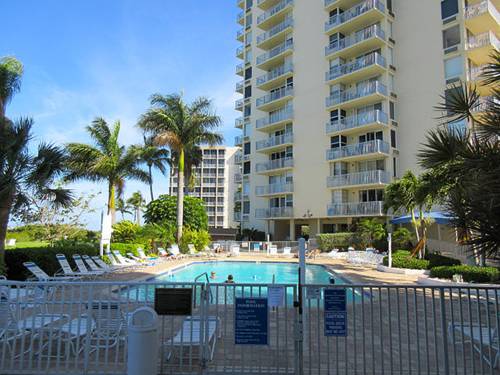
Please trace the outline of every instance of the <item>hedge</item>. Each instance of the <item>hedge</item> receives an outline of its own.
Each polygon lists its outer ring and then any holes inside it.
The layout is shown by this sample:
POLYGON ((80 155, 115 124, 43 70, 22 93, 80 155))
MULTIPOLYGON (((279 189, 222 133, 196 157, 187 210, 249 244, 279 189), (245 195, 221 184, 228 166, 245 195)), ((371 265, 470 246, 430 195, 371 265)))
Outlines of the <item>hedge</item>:
POLYGON ((500 279, 500 272, 497 268, 491 267, 484 267, 461 265, 457 265, 453 266, 443 266, 435 267, 431 269, 431 277, 447 279, 452 279, 453 275, 457 274, 462 276, 465 282, 475 282, 480 283, 495 282, 500 279))
POLYGON ((33 261, 48 274, 52 275, 57 272, 60 268, 59 264, 56 258, 56 254, 64 254, 74 268, 73 258, 73 254, 77 254, 93 256, 99 254, 99 249, 92 245, 81 245, 71 247, 63 247, 27 248, 6 250, 5 255, 5 261, 7 268, 7 278, 13 280, 18 280, 22 281, 32 276, 23 265, 23 262, 33 261))
MULTIPOLYGON (((429 260, 412 257, 410 251, 402 250, 398 250, 392 253, 392 267, 399 268, 410 269, 414 269, 425 270, 429 268, 429 260)), ((388 266, 388 256, 383 258, 383 265, 388 266)))
POLYGON ((324 234, 319 234, 316 238, 318 246, 321 251, 330 251, 336 248, 345 248, 349 247, 352 242, 353 233, 347 232, 338 232, 340 233, 324 234))
POLYGON ((429 262, 429 268, 432 268, 442 266, 453 266, 460 265, 461 261, 457 259, 441 255, 437 253, 428 253, 425 258, 430 261, 429 262))

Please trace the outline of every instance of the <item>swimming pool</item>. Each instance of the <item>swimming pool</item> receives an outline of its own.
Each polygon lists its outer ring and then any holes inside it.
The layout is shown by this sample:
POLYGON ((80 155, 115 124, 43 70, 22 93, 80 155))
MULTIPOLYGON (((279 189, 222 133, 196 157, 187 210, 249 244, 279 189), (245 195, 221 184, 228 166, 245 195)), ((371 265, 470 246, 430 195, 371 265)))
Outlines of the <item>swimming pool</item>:
MULTIPOLYGON (((286 284, 298 284, 298 263, 260 262, 215 261, 214 261, 209 262, 196 262, 155 277, 150 281, 166 282, 193 282, 196 277, 206 272, 210 275, 213 271, 216 277, 210 279, 210 283, 224 283, 228 276, 232 274, 235 283, 250 283, 267 284, 271 283, 286 284)), ((346 284, 347 282, 332 272, 328 271, 326 267, 319 265, 306 265, 306 283, 311 284, 329 284, 331 277, 335 279, 336 284, 346 284)), ((204 278, 199 281, 205 281, 204 278)))

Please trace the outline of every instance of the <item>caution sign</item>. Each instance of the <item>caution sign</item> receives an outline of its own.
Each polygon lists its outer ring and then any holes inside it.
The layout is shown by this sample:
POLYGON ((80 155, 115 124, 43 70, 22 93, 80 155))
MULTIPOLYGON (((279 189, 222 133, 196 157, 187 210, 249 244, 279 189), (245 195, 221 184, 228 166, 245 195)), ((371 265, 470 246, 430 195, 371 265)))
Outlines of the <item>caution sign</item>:
POLYGON ((346 289, 324 289, 324 335, 328 336, 347 337, 347 306, 346 289))
POLYGON ((235 345, 268 345, 268 333, 269 329, 268 318, 268 298, 235 298, 235 325, 234 329, 235 335, 235 345))

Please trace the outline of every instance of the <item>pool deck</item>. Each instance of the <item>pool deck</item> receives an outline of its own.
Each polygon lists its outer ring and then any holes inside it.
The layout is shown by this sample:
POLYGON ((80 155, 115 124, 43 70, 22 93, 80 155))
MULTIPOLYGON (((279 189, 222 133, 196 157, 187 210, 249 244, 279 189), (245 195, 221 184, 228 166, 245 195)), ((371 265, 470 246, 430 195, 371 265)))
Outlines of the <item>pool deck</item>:
MULTIPOLYGON (((248 254, 242 253, 236 257, 229 257, 223 254, 219 255, 215 258, 201 257, 191 257, 179 260, 163 261, 153 266, 146 266, 135 269, 112 274, 106 278, 115 281, 144 281, 155 276, 176 268, 182 266, 196 262, 207 261, 246 261, 253 262, 257 261, 266 262, 276 262, 297 263, 298 259, 293 257, 273 256, 268 256, 264 254, 248 254)), ((325 266, 352 284, 398 285, 403 284, 416 285, 417 276, 412 276, 386 273, 378 271, 373 267, 354 265, 349 263, 344 260, 327 258, 327 257, 320 256, 313 259, 307 259, 307 264, 321 265, 325 266)))

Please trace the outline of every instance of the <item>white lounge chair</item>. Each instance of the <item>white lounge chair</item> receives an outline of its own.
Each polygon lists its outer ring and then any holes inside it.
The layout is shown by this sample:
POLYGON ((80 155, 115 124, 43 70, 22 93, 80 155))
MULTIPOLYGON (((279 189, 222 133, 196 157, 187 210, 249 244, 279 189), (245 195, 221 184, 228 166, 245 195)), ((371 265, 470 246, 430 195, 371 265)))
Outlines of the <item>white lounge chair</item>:
POLYGON ((154 261, 158 260, 158 257, 156 257, 146 256, 144 249, 140 248, 138 248, 137 251, 140 259, 144 260, 145 261, 154 261))
POLYGON ((291 247, 284 247, 283 250, 283 255, 286 256, 291 256, 291 247))
POLYGON ((278 253, 278 249, 276 245, 270 245, 269 248, 269 255, 277 255, 278 253))
POLYGON ((240 247, 236 245, 232 245, 234 246, 231 246, 231 250, 229 255, 232 256, 239 256, 240 254, 240 247))
POLYGON ((101 270, 108 272, 113 272, 122 267, 111 266, 109 265, 105 262, 98 256, 91 256, 92 260, 101 268, 101 270))
POLYGON ((58 276, 82 277, 83 276, 81 272, 75 271, 72 269, 65 255, 63 254, 56 254, 56 258, 61 268, 55 275, 58 276))
POLYGON ((103 275, 106 272, 102 271, 92 271, 88 269, 83 260, 81 256, 77 254, 73 254, 73 258, 81 275, 85 277, 95 277, 103 275))
POLYGON ((82 255, 81 257, 88 268, 93 272, 100 272, 104 274, 110 272, 109 270, 101 268, 90 256, 86 255, 82 255))
POLYGON ((500 350, 498 329, 479 325, 477 324, 456 324, 449 323, 448 328, 448 340, 454 344, 472 344, 473 348, 488 365, 492 368, 497 368, 500 362, 500 350))
MULTIPOLYGON (((200 317, 192 316, 184 320, 181 328, 173 338, 165 342, 166 349, 171 350, 177 347, 184 347, 184 353, 190 352, 189 347, 198 347, 200 357, 201 359, 201 350, 203 350, 202 344, 201 327, 202 322, 201 322, 200 317)), ((208 319, 208 324, 204 327, 209 331, 204 333, 205 337, 208 338, 208 343, 210 346, 210 360, 213 359, 217 339, 221 337, 220 328, 220 318, 211 316, 208 319)), ((168 356, 169 357, 173 354, 170 352, 168 356)))
POLYGON ((182 259, 186 256, 185 255, 181 253, 179 248, 177 244, 173 244, 169 249, 170 254, 176 258, 177 259, 182 259))
POLYGON ((132 260, 128 259, 127 259, 121 255, 121 254, 118 250, 114 250, 113 253, 114 256, 119 263, 120 264, 124 266, 135 266, 139 265, 138 263, 132 260))
POLYGON ((24 266, 32 273, 36 280, 41 281, 63 281, 61 280, 70 281, 82 279, 80 277, 72 276, 55 276, 51 277, 45 272, 37 265, 33 262, 24 262, 23 265, 24 266))

